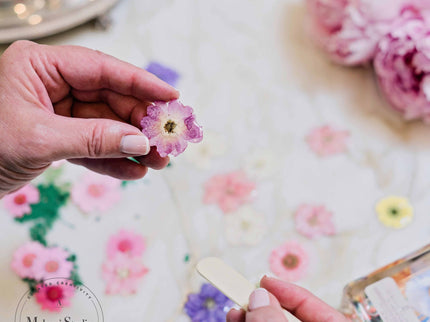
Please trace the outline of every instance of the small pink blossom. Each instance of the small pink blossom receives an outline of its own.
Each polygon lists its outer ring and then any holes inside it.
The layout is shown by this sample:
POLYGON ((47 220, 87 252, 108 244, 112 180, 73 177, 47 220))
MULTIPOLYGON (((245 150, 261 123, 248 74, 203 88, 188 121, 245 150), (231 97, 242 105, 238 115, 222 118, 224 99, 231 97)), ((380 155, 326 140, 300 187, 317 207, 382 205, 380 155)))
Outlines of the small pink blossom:
POLYGON ((290 241, 280 246, 272 251, 270 258, 270 266, 272 271, 280 278, 290 282, 294 282, 302 278, 307 272, 309 264, 309 259, 308 254, 304 248, 299 243, 294 241, 290 241))
POLYGON ((144 238, 140 235, 131 231, 125 230, 121 230, 116 234, 111 236, 108 242, 107 249, 108 257, 112 259, 119 253, 125 254, 131 257, 140 256, 142 255, 145 249, 145 242, 144 238))
POLYGON ((37 280, 44 280, 54 278, 69 278, 70 274, 73 269, 73 262, 66 260, 70 255, 68 252, 58 247, 54 247, 52 248, 45 248, 43 251, 34 263, 33 267, 34 277, 37 280))
POLYGON ((108 176, 102 175, 92 172, 87 172, 83 179, 74 185, 71 192, 71 198, 84 212, 101 211, 101 212, 106 211, 116 204, 121 199, 120 189, 121 181, 108 176))
POLYGON ((141 121, 142 131, 148 138, 151 146, 156 146, 160 156, 164 157, 170 154, 177 156, 185 150, 188 144, 187 142, 197 143, 201 141, 203 137, 202 129, 197 123, 191 107, 183 105, 179 100, 175 100, 168 102, 157 102, 147 108, 147 115, 141 121))
POLYGON ((204 202, 209 204, 212 203, 217 203, 218 205, 225 214, 236 210, 250 199, 252 193, 255 189, 255 183, 248 179, 244 173, 240 171, 214 176, 205 184, 205 189, 204 202))
POLYGON ((16 274, 22 278, 27 278, 34 279, 34 272, 33 274, 34 267, 34 263, 40 258, 44 251, 44 247, 40 243, 36 242, 28 242, 20 247, 14 252, 12 261, 11 265, 12 269, 16 272, 16 274))
POLYGON ((315 128, 310 132, 306 138, 308 144, 312 151, 321 156, 327 156, 344 152, 346 149, 346 141, 349 136, 349 132, 347 131, 336 130, 328 125, 315 128))
POLYGON ((315 206, 306 204, 300 206, 295 213, 295 218, 296 228, 300 233, 309 238, 315 238, 324 235, 334 235, 336 230, 332 221, 332 213, 326 210, 324 206, 315 206))
POLYGON ((29 184, 10 194, 6 195, 3 199, 4 205, 7 210, 15 217, 21 217, 26 214, 31 214, 31 209, 30 205, 38 203, 40 198, 39 190, 31 184, 29 184))
POLYGON ((119 253, 115 257, 106 261, 102 266, 103 273, 102 275, 107 284, 105 293, 111 295, 116 294, 127 295, 136 293, 139 280, 149 271, 142 263, 140 257, 132 257, 119 253))
POLYGON ((37 285, 34 295, 36 302, 40 304, 42 310, 47 310, 53 312, 60 312, 63 307, 69 307, 71 303, 70 301, 73 296, 75 292, 75 288, 72 282, 67 280, 56 280, 54 279, 37 285))

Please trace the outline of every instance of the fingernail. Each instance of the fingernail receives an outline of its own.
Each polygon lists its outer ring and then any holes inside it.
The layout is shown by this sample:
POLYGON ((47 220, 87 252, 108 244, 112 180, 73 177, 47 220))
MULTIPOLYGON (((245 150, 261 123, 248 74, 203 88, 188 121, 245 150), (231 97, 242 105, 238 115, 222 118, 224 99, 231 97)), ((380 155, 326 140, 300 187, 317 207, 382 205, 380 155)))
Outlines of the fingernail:
POLYGON ((149 141, 147 137, 143 135, 127 135, 122 138, 120 145, 120 150, 122 153, 136 155, 144 155, 148 154, 150 150, 149 141))
POLYGON ((270 301, 269 294, 266 289, 260 288, 258 288, 252 292, 250 296, 249 303, 249 310, 254 310, 258 308, 268 306, 270 305, 270 301))

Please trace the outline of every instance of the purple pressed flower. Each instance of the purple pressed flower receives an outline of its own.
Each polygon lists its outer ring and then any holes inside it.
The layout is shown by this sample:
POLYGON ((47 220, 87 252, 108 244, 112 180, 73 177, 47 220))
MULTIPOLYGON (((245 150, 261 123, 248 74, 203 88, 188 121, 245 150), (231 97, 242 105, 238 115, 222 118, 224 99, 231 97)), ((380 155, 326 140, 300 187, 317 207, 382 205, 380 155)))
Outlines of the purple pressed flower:
POLYGON ((177 82, 179 78, 179 74, 174 70, 168 67, 162 65, 156 62, 150 62, 146 69, 149 72, 155 75, 162 80, 171 85, 174 86, 177 82))
POLYGON ((223 294, 220 291, 210 284, 203 284, 199 294, 189 294, 188 299, 184 307, 184 309, 193 322, 225 322, 227 311, 233 306, 233 302, 231 301, 223 294))
POLYGON ((201 127, 196 123, 192 108, 184 105, 177 100, 167 102, 156 102, 147 108, 147 115, 141 121, 142 131, 148 138, 151 146, 156 146, 160 156, 164 157, 170 154, 177 156, 185 150, 188 144, 187 142, 197 143, 201 141, 203 137, 203 132, 201 127))

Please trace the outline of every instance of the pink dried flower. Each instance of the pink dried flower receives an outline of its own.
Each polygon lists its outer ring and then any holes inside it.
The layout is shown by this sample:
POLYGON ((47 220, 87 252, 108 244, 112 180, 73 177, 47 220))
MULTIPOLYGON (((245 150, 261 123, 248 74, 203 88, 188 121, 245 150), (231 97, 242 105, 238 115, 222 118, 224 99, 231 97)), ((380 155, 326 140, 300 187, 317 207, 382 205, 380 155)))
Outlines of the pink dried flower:
POLYGON ((70 255, 68 252, 58 247, 54 247, 52 248, 45 248, 38 258, 34 261, 33 268, 34 278, 37 280, 44 280, 54 278, 69 278, 70 274, 73 269, 73 262, 66 260, 70 255))
POLYGON ((380 87, 387 99, 396 110, 400 111, 407 120, 422 118, 428 123, 430 120, 430 28, 427 20, 416 15, 412 15, 411 17, 400 20, 395 28, 388 33, 379 43, 378 50, 374 61, 374 65, 380 87))
POLYGON ((330 125, 326 125, 320 127, 314 128, 308 135, 306 139, 308 144, 312 151, 321 156, 327 156, 344 152, 346 149, 346 140, 349 136, 349 131, 342 131, 333 129, 330 125))
POLYGON ((71 192, 71 198, 84 212, 99 211, 103 212, 108 210, 120 200, 121 196, 120 191, 121 181, 111 177, 91 172, 87 172, 83 179, 74 185, 71 192))
POLYGON ((12 261, 11 266, 18 276, 22 278, 27 278, 34 279, 34 264, 36 260, 40 258, 44 251, 44 247, 40 243, 36 242, 28 242, 20 247, 14 252, 12 261))
POLYGON ((29 184, 14 192, 7 195, 3 198, 4 205, 7 210, 15 217, 21 217, 26 214, 31 214, 31 209, 30 205, 38 203, 40 198, 39 190, 31 184, 29 184))
POLYGON ((54 279, 37 285, 36 290, 34 296, 36 300, 41 306, 42 310, 47 310, 53 312, 60 312, 62 308, 70 306, 70 300, 73 296, 75 292, 75 287, 71 281, 57 280, 54 279))
POLYGON ((183 105, 180 101, 176 100, 168 102, 157 102, 147 108, 147 115, 141 121, 142 131, 148 138, 151 146, 156 146, 160 156, 164 157, 170 154, 177 156, 185 150, 188 144, 187 142, 197 143, 201 141, 203 137, 202 129, 197 123, 191 107, 183 105))
POLYGON ((106 290, 106 294, 118 294, 127 295, 136 293, 139 280, 149 271, 141 262, 140 257, 132 257, 119 253, 113 258, 108 260, 104 263, 102 268, 103 272, 103 279, 107 282, 106 290))
POLYGON ((316 206, 305 204, 299 207, 295 213, 295 218, 296 228, 300 233, 309 238, 315 238, 324 235, 334 235, 336 230, 332 221, 332 213, 326 210, 324 206, 320 205, 316 206))
POLYGON ((308 254, 305 250, 299 243, 294 241, 290 241, 280 246, 272 251, 270 258, 270 266, 272 271, 279 277, 287 281, 292 282, 296 281, 302 278, 306 273, 308 268, 309 262, 308 254))
POLYGON ((223 212, 226 213, 231 212, 236 210, 250 199, 252 193, 255 189, 255 183, 249 180, 244 173, 239 171, 213 176, 205 185, 204 203, 217 203, 223 212))
POLYGON ((145 242, 144 238, 140 235, 131 231, 124 230, 120 230, 117 234, 111 236, 108 242, 107 249, 108 257, 113 258, 119 253, 127 255, 131 257, 140 256, 142 255, 145 249, 145 242))
POLYGON ((307 5, 310 18, 310 25, 311 33, 319 45, 328 53, 332 60, 339 63, 347 65, 354 65, 366 63, 374 57, 376 48, 378 42, 385 33, 389 31, 392 25, 404 10, 414 5, 421 7, 424 5, 417 0, 391 0, 388 6, 385 1, 365 0, 307 0, 307 5))

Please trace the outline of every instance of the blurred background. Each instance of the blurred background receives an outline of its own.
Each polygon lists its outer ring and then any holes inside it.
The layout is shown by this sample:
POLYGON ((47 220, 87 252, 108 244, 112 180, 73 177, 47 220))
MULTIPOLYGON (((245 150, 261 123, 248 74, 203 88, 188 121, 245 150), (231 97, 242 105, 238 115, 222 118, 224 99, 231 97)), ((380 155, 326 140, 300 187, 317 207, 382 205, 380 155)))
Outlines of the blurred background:
MULTIPOLYGON (((51 185, 69 193, 64 203, 51 202, 58 211, 58 217, 46 236, 48 247, 56 245, 76 255, 76 268, 82 281, 98 298, 103 309, 105 321, 191 321, 184 309, 189 294, 198 293, 204 281, 195 273, 194 264, 205 256, 219 256, 255 283, 265 274, 271 274, 306 287, 334 307, 339 308, 344 285, 428 243, 430 239, 429 161, 430 129, 420 122, 407 123, 390 109, 379 93, 371 67, 345 68, 332 63, 313 43, 306 32, 306 7, 302 0, 268 0, 264 1, 132 0, 114 1, 54 0, 16 1, 0 0, 0 53, 13 38, 37 38, 37 43, 53 45, 73 44, 99 50, 141 67, 150 69, 180 90, 182 102, 193 107, 204 132, 204 142, 192 145, 181 155, 172 159, 169 167, 161 171, 150 171, 147 177, 137 182, 119 182, 114 189, 115 200, 104 207, 90 207, 92 196, 80 199, 72 197, 74 189, 85 191, 91 183, 104 184, 100 178, 92 178, 88 170, 66 163, 57 164, 34 182, 33 186, 51 185), (136 289, 124 288, 116 294, 106 294, 111 281, 106 267, 112 261, 107 252, 114 238, 122 235, 143 237, 145 247, 138 260, 148 271, 133 280, 136 289), (374 207, 388 196, 405 197, 413 207, 413 212, 395 229, 374 207), (234 189, 249 187, 249 192, 239 196, 234 189), (228 197, 233 199, 234 207, 225 209, 228 197), (292 264, 284 260, 289 253, 292 264)), ((1 250, 0 255, 0 316, 11 322, 20 299, 29 287, 10 267, 15 251, 30 241, 33 221, 19 222, 0 201, 1 250)))

